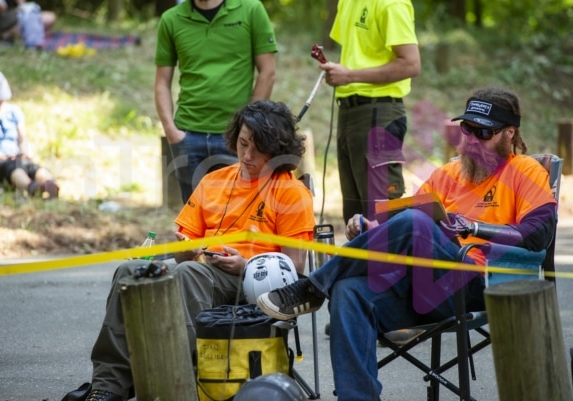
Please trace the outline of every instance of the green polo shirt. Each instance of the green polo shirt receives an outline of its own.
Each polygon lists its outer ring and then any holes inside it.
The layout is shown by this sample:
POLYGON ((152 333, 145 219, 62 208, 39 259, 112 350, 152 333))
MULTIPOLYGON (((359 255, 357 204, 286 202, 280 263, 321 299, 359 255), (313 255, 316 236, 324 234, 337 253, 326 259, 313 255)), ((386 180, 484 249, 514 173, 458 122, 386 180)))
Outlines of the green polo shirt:
POLYGON ((254 58, 258 55, 278 51, 274 31, 265 9, 260 0, 226 0, 211 23, 197 11, 192 9, 188 0, 166 11, 162 15, 158 26, 155 59, 156 66, 179 66, 180 75, 179 82, 180 89, 175 116, 175 124, 179 129, 209 133, 224 133, 230 118, 237 109, 249 102, 252 94, 255 68, 254 58))

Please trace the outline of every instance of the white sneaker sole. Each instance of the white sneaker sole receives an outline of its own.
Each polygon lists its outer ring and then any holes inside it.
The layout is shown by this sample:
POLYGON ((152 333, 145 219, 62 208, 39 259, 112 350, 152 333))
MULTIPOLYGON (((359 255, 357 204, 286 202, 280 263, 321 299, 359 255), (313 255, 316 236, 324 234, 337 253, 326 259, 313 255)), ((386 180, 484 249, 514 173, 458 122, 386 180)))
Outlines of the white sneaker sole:
POLYGON ((269 300, 268 293, 264 293, 259 296, 257 300, 257 304, 262 311, 266 314, 276 319, 281 320, 289 320, 294 318, 298 315, 292 314, 285 314, 280 312, 274 303, 269 300))

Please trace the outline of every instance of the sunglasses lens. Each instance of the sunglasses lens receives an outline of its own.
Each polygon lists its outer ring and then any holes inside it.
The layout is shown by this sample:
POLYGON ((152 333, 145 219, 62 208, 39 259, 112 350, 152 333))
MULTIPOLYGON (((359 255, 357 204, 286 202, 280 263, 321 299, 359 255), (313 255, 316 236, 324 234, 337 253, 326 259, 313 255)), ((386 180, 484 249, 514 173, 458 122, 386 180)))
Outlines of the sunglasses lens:
POLYGON ((461 125, 460 123, 460 129, 462 133, 463 134, 467 136, 473 135, 473 132, 470 127, 462 123, 461 125))
POLYGON ((460 127, 462 133, 467 136, 473 135, 477 138, 481 140, 490 140, 494 135, 496 133, 494 129, 475 127, 469 125, 461 122, 460 127))
POLYGON ((490 140, 493 136, 493 130, 489 129, 482 128, 476 130, 479 131, 479 134, 475 132, 474 131, 474 135, 480 139, 485 140, 490 140))

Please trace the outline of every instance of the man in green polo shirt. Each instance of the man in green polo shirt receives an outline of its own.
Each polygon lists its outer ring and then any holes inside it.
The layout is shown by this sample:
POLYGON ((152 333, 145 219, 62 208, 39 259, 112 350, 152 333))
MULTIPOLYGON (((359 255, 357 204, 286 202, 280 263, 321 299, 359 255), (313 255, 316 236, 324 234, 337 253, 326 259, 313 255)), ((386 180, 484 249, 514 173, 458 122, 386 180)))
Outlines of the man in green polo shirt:
POLYGON ((265 9, 260 0, 186 0, 163 13, 157 31, 155 93, 156 108, 172 153, 183 202, 185 203, 204 174, 219 167, 237 162, 235 155, 226 149, 223 137, 228 120, 238 108, 250 102, 270 98, 275 78, 275 55, 277 47, 274 31, 265 9), (172 84, 177 65, 179 73, 179 91, 176 111, 173 102, 172 84))

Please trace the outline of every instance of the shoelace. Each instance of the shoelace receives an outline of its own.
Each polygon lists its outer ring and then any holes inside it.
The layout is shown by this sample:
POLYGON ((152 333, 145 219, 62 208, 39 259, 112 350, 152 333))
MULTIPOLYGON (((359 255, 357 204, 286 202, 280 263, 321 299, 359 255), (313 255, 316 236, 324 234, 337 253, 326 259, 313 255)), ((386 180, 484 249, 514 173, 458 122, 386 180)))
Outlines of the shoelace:
POLYGON ((307 281, 308 280, 299 280, 287 287, 281 288, 277 291, 281 302, 282 306, 297 306, 305 303, 304 296, 299 295, 302 292, 306 293, 311 292, 308 287, 311 287, 307 281))
POLYGON ((91 391, 86 401, 105 401, 108 396, 114 393, 104 390, 97 390, 97 389, 91 391))

